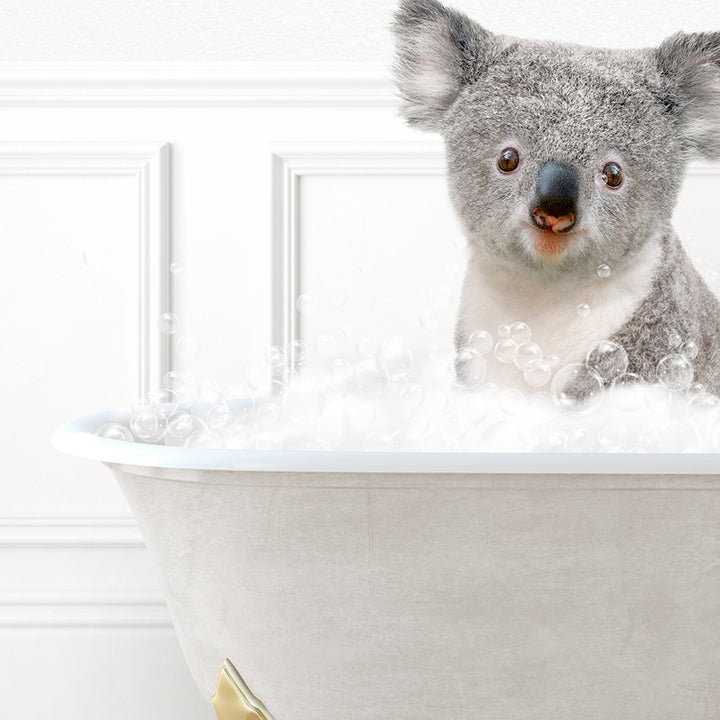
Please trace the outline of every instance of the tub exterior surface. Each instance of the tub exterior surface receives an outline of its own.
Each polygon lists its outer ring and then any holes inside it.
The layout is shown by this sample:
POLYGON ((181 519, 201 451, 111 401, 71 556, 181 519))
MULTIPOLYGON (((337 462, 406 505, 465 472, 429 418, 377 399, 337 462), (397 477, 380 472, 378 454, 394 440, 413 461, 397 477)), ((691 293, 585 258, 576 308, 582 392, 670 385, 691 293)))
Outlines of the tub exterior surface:
POLYGON ((720 706, 720 512, 718 475, 543 475, 266 472, 151 468, 110 463, 165 578, 169 606, 184 651, 200 689, 209 699, 226 656, 277 720, 433 720, 448 716, 460 720, 576 720, 580 718, 714 719, 720 706))

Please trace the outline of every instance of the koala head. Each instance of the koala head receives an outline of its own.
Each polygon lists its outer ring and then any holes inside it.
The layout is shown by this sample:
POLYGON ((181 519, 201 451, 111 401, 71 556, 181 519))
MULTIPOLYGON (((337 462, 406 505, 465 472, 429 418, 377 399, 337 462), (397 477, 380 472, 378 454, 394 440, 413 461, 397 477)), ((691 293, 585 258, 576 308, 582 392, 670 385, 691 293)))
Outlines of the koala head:
POLYGON ((445 140, 450 194, 473 248, 535 274, 576 279, 593 275, 600 264, 621 268, 648 242, 668 228, 687 162, 693 158, 720 159, 720 33, 676 34, 654 49, 612 50, 518 39, 489 32, 471 20, 433 0, 402 0, 393 25, 397 44, 396 80, 405 117, 411 125, 441 133, 445 140))

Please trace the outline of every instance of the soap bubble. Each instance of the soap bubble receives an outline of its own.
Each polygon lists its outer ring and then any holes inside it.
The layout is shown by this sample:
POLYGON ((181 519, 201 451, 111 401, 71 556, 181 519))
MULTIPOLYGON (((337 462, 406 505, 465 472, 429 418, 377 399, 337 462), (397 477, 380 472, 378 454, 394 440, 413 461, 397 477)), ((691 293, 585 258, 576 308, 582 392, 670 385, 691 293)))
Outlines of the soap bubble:
POLYGON ((687 387, 686 393, 691 399, 705 393, 705 387, 702 383, 698 382, 693 382, 687 387))
POLYGON ((669 328, 666 332, 669 347, 673 349, 678 348, 682 345, 683 340, 680 334, 676 328, 669 328))
POLYGON ((552 370, 549 364, 544 359, 535 359, 527 363, 523 370, 523 375, 526 382, 532 387, 542 387, 548 383, 552 375, 552 370))
POLYGON ((126 426, 119 423, 105 423, 96 430, 95 434, 103 438, 128 442, 133 442, 134 440, 132 432, 126 426))
POLYGON ((720 398, 710 393, 703 392, 692 397, 687 408, 694 412, 701 411, 699 412, 716 411, 720 406, 720 398))
POLYGON ((634 373, 623 372, 616 377, 611 384, 611 391, 614 403, 619 410, 627 412, 634 412, 639 410, 644 405, 643 397, 640 393, 633 391, 637 386, 643 382, 641 377, 634 373))
POLYGON ((620 420, 607 423, 600 428, 597 434, 598 441, 602 449, 606 451, 616 452, 622 450, 628 440, 629 434, 626 424, 620 420))
POLYGON ((270 427, 276 424, 280 418, 281 414, 281 409, 279 403, 272 401, 262 403, 258 406, 256 415, 259 423, 266 428, 270 427))
POLYGON ((578 315, 582 318, 586 318, 591 314, 591 309, 589 305, 585 303, 582 303, 577 306, 576 311, 578 315))
POLYGON ((308 349, 306 343, 299 339, 295 339, 288 342, 286 357, 295 366, 302 364, 307 359, 308 353, 308 349))
POLYGON ((488 354, 493 348, 493 339, 491 334, 484 330, 475 330, 469 337, 467 341, 467 346, 482 354, 488 354))
POLYGON ((372 361, 367 361, 357 366, 353 375, 353 386, 356 392, 366 396, 378 396, 386 386, 388 381, 388 377, 386 373, 378 368, 372 361))
POLYGON ((514 363, 518 369, 523 370, 530 362, 542 359, 542 351, 537 344, 530 342, 526 342, 519 345, 514 358, 514 363))
POLYGON ((458 349, 453 358, 449 372, 456 375, 456 385, 463 389, 476 389, 481 385, 486 375, 487 367, 484 356, 477 351, 470 347, 465 347, 458 349))
POLYGON ((159 417, 154 411, 149 408, 138 410, 131 418, 130 423, 130 428, 135 436, 142 440, 152 442, 160 439, 164 431, 159 417))
POLYGON ((279 372, 285 368, 287 361, 287 357, 284 349, 278 345, 272 345, 264 352, 264 359, 265 363, 272 371, 279 372))
POLYGON ((158 328, 161 334, 168 335, 174 334, 177 330, 179 322, 177 317, 174 313, 168 312, 159 316, 158 323, 158 328))
POLYGON ((191 335, 186 335, 179 338, 177 342, 177 350, 180 356, 187 359, 191 359, 198 356, 201 348, 199 339, 195 336, 191 335))
POLYGON ((367 336, 363 335, 357 338, 355 346, 356 350, 361 356, 368 357, 372 357, 376 355, 378 347, 376 340, 367 336))
POLYGON ((298 423, 308 423, 316 420, 323 411, 325 400, 323 393, 312 384, 303 380, 299 380, 290 384, 283 399, 283 407, 289 418, 298 423))
POLYGON ((680 353, 684 355, 689 360, 693 360, 697 357, 699 350, 697 345, 694 341, 690 340, 682 345, 680 349, 680 353))
POLYGON ((330 363, 330 373, 334 381, 338 383, 345 383, 352 377, 353 369, 350 363, 343 358, 334 358, 330 363))
POLYGON ((207 424, 212 430, 219 431, 223 431, 233 423, 234 417, 228 405, 221 402, 212 405, 207 412, 206 416, 207 424))
POLYGON ((601 402, 601 392, 603 388, 603 381, 593 368, 585 364, 579 363, 574 363, 565 366, 556 373, 551 385, 551 392, 555 405, 562 411, 579 414, 584 414, 593 410, 601 402))
POLYGON ((234 423, 227 428, 223 434, 224 444, 226 448, 233 449, 244 449, 248 447, 250 440, 250 433, 247 427, 240 423, 234 423))
POLYGON ((501 363, 508 364, 513 363, 518 346, 513 340, 507 337, 498 341, 498 342, 495 346, 494 352, 495 356, 501 363))
POLYGON ((560 359, 558 355, 554 354, 549 354, 543 357, 545 361, 551 369, 557 369, 560 365, 560 359))
POLYGON ((254 450, 273 451, 282 450, 284 445, 282 437, 278 434, 273 432, 260 432, 255 434, 252 440, 252 446, 254 450))
POLYGON ((513 341, 517 345, 521 345, 530 341, 532 333, 530 328, 525 322, 513 322, 509 328, 509 333, 507 337, 513 341))
MULTIPOLYGON (((587 428, 581 427, 570 431, 565 440, 565 445, 564 449, 568 452, 577 453, 592 453, 596 452, 598 448, 598 444, 595 433, 587 428)), ((556 438, 550 438, 550 443, 554 444, 556 438)))
POLYGON ((409 429, 401 428, 392 433, 393 450, 401 452, 415 452, 424 450, 421 436, 417 433, 409 429))
POLYGON ((610 382, 617 376, 626 372, 629 363, 627 353, 623 347, 617 343, 609 340, 602 340, 595 345, 588 353, 586 359, 586 364, 595 370, 598 375, 606 382, 610 382))
POLYGON ((174 261, 170 263, 169 268, 170 272, 174 277, 178 278, 182 276, 184 272, 184 268, 182 264, 178 261, 174 261))
POLYGON ((184 445, 187 448, 220 449, 224 448, 224 440, 222 435, 204 428, 200 428, 191 433, 185 440, 184 445))
POLYGON ((426 346, 425 351, 427 359, 432 363, 445 363, 447 356, 446 348, 437 343, 431 343, 426 346))
POLYGON ((425 396, 425 392, 422 386, 417 383, 409 383, 400 391, 401 400, 405 406, 411 410, 414 410, 421 406, 425 396))
POLYGON ((170 415, 167 419, 166 424, 167 434, 174 438, 182 439, 188 436, 194 430, 194 422, 190 413, 180 410, 170 415))
POLYGON ((525 397, 520 390, 513 388, 508 388, 500 393, 498 400, 498 406, 503 413, 510 416, 515 416, 523 411, 525 403, 525 397))
POLYGON ((302 315, 313 315, 319 308, 319 302, 317 298, 308 294, 302 294, 297 297, 296 306, 297 311, 302 315))
POLYGON ((657 369, 658 378, 664 387, 671 391, 681 391, 687 389, 692 382, 694 375, 694 369, 692 364, 683 354, 672 354, 664 357, 658 364, 657 369))
POLYGON ((605 278, 609 277, 611 273, 611 269, 609 265, 605 264, 600 264, 597 269, 597 275, 601 278, 605 278))
POLYGON ((318 336, 315 341, 315 348, 318 354, 322 356, 330 356, 336 351, 337 345, 336 339, 332 335, 324 334, 318 336))
POLYGON ((413 356, 403 337, 399 336, 393 336, 384 340, 381 345, 377 353, 376 358, 377 366, 390 377, 406 375, 412 368, 413 364, 413 356))
POLYGON ((363 449, 368 452, 390 452, 393 448, 393 438, 389 433, 382 431, 374 431, 366 437, 363 445, 363 449))

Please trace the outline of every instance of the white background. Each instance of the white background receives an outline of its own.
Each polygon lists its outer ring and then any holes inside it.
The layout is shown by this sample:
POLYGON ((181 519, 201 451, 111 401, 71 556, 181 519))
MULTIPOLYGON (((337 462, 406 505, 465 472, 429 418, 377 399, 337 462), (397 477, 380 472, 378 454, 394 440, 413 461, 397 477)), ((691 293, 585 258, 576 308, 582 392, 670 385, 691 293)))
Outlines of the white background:
MULTIPOLYGON (((238 381, 293 316, 285 295, 299 287, 319 299, 320 309, 299 328, 305 337, 351 325, 357 333, 405 333, 418 342, 449 336, 453 303, 440 304, 436 327, 429 332, 417 323, 418 312, 457 287, 462 261, 460 235, 445 194, 440 143, 401 124, 386 73, 392 57, 389 29, 394 3, 379 0, 293 3, 203 0, 85 1, 5 0, 0 25, 0 365, 4 397, 0 429, 0 718, 198 720, 215 716, 186 671, 160 594, 162 587, 123 499, 104 467, 62 456, 48 446, 52 429, 69 417, 130 402, 143 382, 153 384, 162 370, 172 366, 226 384, 238 381), (180 319, 179 333, 199 337, 202 349, 196 357, 181 357, 171 342, 167 359, 153 325, 159 309, 172 309, 180 319), (183 265, 179 278, 168 273, 171 258, 183 265), (292 241, 299 254, 294 263, 286 250, 292 241)), ((715 2, 604 2, 492 3, 467 0, 456 5, 495 32, 617 46, 651 46, 676 30, 720 30, 720 11, 715 2)), ((693 253, 720 267, 709 220, 720 183, 716 169, 698 170, 688 182, 677 218, 683 236, 693 240, 693 253)))

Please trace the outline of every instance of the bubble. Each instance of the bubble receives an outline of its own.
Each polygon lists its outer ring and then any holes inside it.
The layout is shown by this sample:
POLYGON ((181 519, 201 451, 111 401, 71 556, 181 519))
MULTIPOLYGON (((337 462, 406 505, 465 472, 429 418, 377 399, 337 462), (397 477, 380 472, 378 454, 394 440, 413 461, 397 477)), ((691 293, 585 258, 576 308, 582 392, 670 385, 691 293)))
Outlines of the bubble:
POLYGON ((697 357, 699 350, 697 345, 694 341, 690 340, 681 345, 680 353, 684 355, 689 360, 693 360, 697 357))
POLYGON ((585 303, 582 303, 577 306, 576 311, 578 315, 582 318, 586 318, 591 314, 591 309, 589 305, 585 303))
POLYGON ((266 428, 270 427, 276 424, 280 418, 281 414, 281 409, 279 404, 275 402, 269 401, 258 406, 256 416, 259 423, 266 428))
POLYGON ((376 355, 378 347, 377 342, 373 338, 363 335, 358 337, 355 344, 356 351, 363 357, 372 357, 376 355))
POLYGON ((201 348, 199 339, 195 336, 191 335, 186 335, 179 338, 177 342, 177 350, 180 356, 187 359, 191 359, 198 356, 201 348))
POLYGON ((548 383, 552 375, 552 370, 549 364, 543 359, 530 360, 523 369, 523 375, 526 382, 532 387, 542 387, 548 383))
POLYGON ((384 340, 377 353, 376 358, 377 366, 390 377, 401 376, 405 375, 412 369, 413 363, 413 356, 404 339, 400 336, 394 336, 384 340))
POLYGON ((134 442, 133 435, 129 428, 119 423, 105 423, 96 430, 95 434, 103 438, 128 442, 134 442))
POLYGON ((389 433, 382 431, 374 431, 366 437, 363 445, 363 449, 368 452, 387 452, 393 450, 393 438, 389 433))
POLYGON ((337 340, 331 335, 324 334, 318 336, 315 340, 315 348, 318 354, 322 356, 329 356, 336 352, 337 346, 337 340))
POLYGON ((557 369, 560 365, 560 359, 558 355, 554 354, 549 354, 544 357, 545 361, 551 369, 557 369))
POLYGON ((694 374, 694 369, 692 364, 683 354, 672 354, 665 357, 658 363, 657 370, 658 379, 666 389, 673 391, 682 391, 689 387, 693 380, 694 374))
POLYGON ((689 385, 686 391, 689 398, 694 398, 705 393, 705 387, 702 383, 698 382, 694 382, 689 385))
POLYGON ((268 432, 261 432, 254 435, 252 442, 252 449, 266 451, 275 451, 283 449, 283 439, 278 433, 268 432))
MULTIPOLYGON (((593 453, 597 451, 598 445, 595 433, 588 428, 580 427, 570 431, 565 440, 565 449, 567 452, 580 453, 593 453)), ((555 442, 553 437, 551 443, 555 442)))
POLYGON ((161 334, 171 335, 177 332, 179 322, 177 317, 174 313, 168 312, 159 316, 158 323, 158 328, 161 334))
POLYGON ((703 392, 692 397, 689 403, 689 408, 695 411, 705 412, 717 410, 720 406, 720 398, 710 393, 703 392))
POLYGON ((208 379, 203 379, 198 385, 197 393, 198 399, 204 402, 213 403, 220 397, 221 389, 218 382, 208 379))
POLYGON ((489 353, 493 348, 493 339, 491 334, 484 330, 475 330, 469 337, 466 345, 483 354, 489 353))
POLYGON ((350 363, 345 358, 333 358, 330 363, 330 373, 333 379, 334 380, 339 383, 345 383, 352 377, 353 369, 350 363))
POLYGON ((319 302, 317 298, 308 294, 302 294, 297 297, 296 306, 297 311, 302 315, 313 315, 319 308, 319 302))
POLYGON ((519 346, 530 341, 532 335, 530 327, 523 322, 514 322, 510 325, 508 337, 519 346))
POLYGON ((540 360, 542 357, 542 352, 540 348, 537 344, 530 342, 526 342, 519 345, 514 358, 514 362, 517 368, 523 370, 531 361, 540 360))
POLYGON ((325 404, 325 398, 322 392, 312 384, 303 380, 299 380, 291 383, 283 399, 283 407, 289 418, 298 423, 308 423, 316 420, 322 412, 325 404))
POLYGON ((381 370, 372 362, 366 361, 355 368, 353 375, 353 385, 356 392, 366 396, 378 396, 387 385, 388 378, 387 374, 381 370))
POLYGON ((601 402, 601 393, 603 389, 603 380, 592 368, 587 365, 579 363, 573 363, 566 366, 557 371, 551 385, 551 392, 555 406, 566 412, 580 414, 589 413, 601 402))
POLYGON ((208 411, 206 416, 207 424, 212 430, 219 431, 223 431, 233 423, 234 417, 228 405, 224 403, 215 403, 208 411))
POLYGON ((220 449, 224 448, 224 443, 223 436, 208 429, 202 428, 193 432, 185 439, 184 446, 187 448, 210 449, 220 449))
POLYGON ((425 351, 427 359, 432 363, 444 363, 447 358, 447 353, 444 347, 437 343, 431 343, 426 346, 425 351))
POLYGON ((673 328, 669 328, 667 331, 667 339, 669 347, 673 349, 678 348, 682 345, 682 338, 680 334, 677 329, 673 328))
POLYGON ((286 358, 296 366, 303 363, 307 359, 308 353, 308 349, 306 343, 299 339, 295 339, 288 342, 286 358))
POLYGON ((609 265, 605 264, 600 264, 597 269, 597 275, 601 278, 605 278, 609 277, 611 273, 611 269, 609 265))
POLYGON ((420 314, 419 321, 422 328, 429 331, 435 331, 441 328, 443 324, 443 314, 437 310, 439 309, 432 307, 423 310, 420 314))
POLYGON ((178 411, 168 416, 166 423, 167 434, 174 438, 182 439, 188 436, 194 430, 194 422, 192 417, 188 412, 182 411, 178 411))
POLYGON ((150 441, 154 441, 160 439, 162 432, 160 420, 157 414, 148 408, 137 411, 131 418, 130 423, 130 428, 135 436, 141 440, 150 441))
POLYGON ((632 373, 624 372, 615 377, 611 384, 611 392, 614 404, 619 410, 627 412, 634 412, 640 409, 644 403, 643 396, 635 390, 643 381, 639 375, 632 373))
POLYGON ((182 264, 178 261, 174 261, 170 263, 169 268, 170 272, 174 277, 178 278, 182 276, 184 272, 184 268, 182 264))
POLYGON ((517 349, 517 344, 507 336, 499 341, 495 346, 494 352, 495 356, 501 363, 508 364, 513 363, 517 349))
POLYGON ((414 410, 421 406, 425 396, 425 392, 422 386, 416 383, 409 383, 401 389, 400 395, 402 403, 409 409, 414 410))
POLYGON ((617 343, 609 340, 602 340, 595 345, 588 353, 586 357, 586 364, 595 370, 598 375, 606 382, 610 382, 616 377, 626 372, 629 363, 627 353, 623 347, 617 343))
POLYGON ((287 361, 287 357, 284 349, 278 345, 272 345, 267 348, 264 354, 264 361, 267 367, 274 371, 279 372, 285 368, 287 361))
POLYGON ((481 385, 486 375, 487 367, 485 359, 483 355, 471 347, 465 347, 459 349, 454 355, 449 371, 455 374, 457 386, 464 389, 476 389, 481 385))
POLYGON ((629 433, 626 424, 622 421, 618 420, 604 424, 599 430, 597 435, 598 441, 602 449, 606 451, 616 452, 622 450, 628 441, 629 433))
POLYGON ((408 429, 401 428, 392 433, 393 450, 401 452, 414 452, 423 450, 423 446, 422 439, 419 433, 413 431, 408 429))
POLYGON ((509 388, 502 391, 498 397, 498 406, 501 411, 507 415, 511 416, 515 416, 522 412, 526 402, 524 394, 518 389, 514 388, 509 388))
POLYGON ((233 449, 244 449, 248 447, 250 440, 250 433, 247 427, 240 423, 234 423, 227 428, 223 434, 224 444, 226 448, 233 449))
POLYGON ((164 376, 162 384, 163 387, 172 391, 176 390, 183 386, 192 382, 190 376, 175 370, 172 370, 167 372, 164 376))
POLYGON ((510 336, 511 328, 510 324, 504 323, 499 325, 497 329, 497 333, 500 338, 509 338, 510 336))

